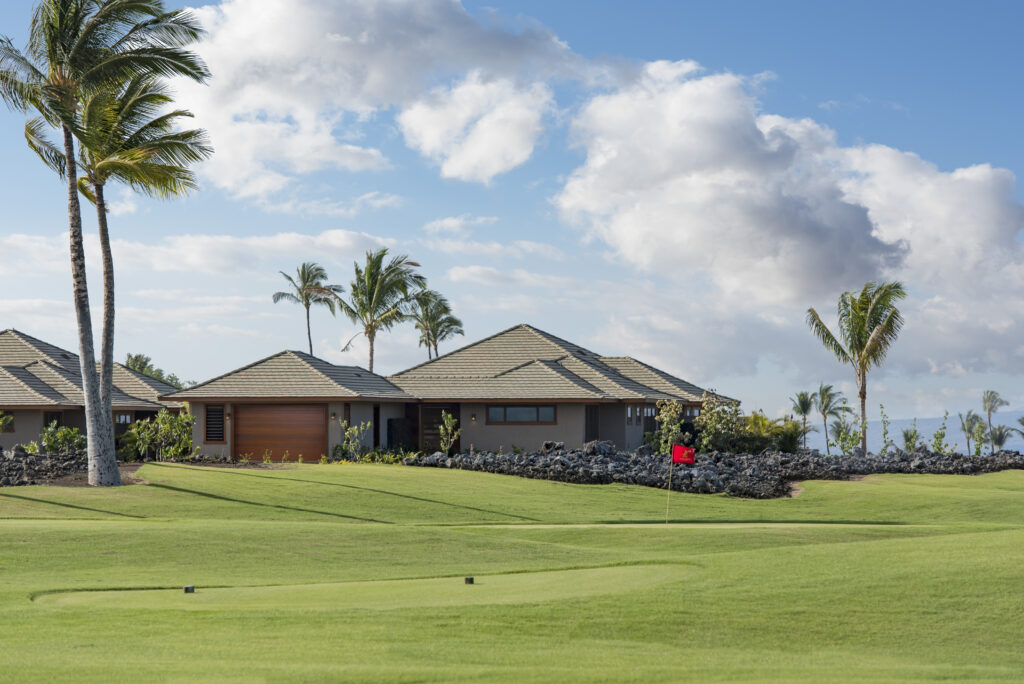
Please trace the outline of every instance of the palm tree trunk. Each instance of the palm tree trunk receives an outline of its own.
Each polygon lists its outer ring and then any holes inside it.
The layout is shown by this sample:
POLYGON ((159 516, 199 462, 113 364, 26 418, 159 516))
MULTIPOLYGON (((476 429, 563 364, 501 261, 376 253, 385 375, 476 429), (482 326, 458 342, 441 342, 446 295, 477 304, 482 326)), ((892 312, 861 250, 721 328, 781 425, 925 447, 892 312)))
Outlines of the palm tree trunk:
POLYGON ((858 390, 860 402, 861 432, 861 448, 865 455, 867 452, 866 442, 867 438, 866 413, 866 371, 858 371, 858 390))
POLYGON ((114 276, 111 245, 109 236, 103 184, 97 183, 94 187, 96 202, 99 238, 101 249, 103 269, 104 293, 103 327, 102 334, 100 370, 100 394, 104 415, 112 415, 112 385, 115 316, 115 297, 114 276))
POLYGON ((823 423, 824 433, 826 440, 826 452, 828 457, 830 457, 830 446, 828 430, 827 419, 827 414, 823 413, 823 423))
POLYGON ((306 320, 307 328, 307 336, 309 349, 309 353, 312 357, 313 351, 311 338, 310 317, 310 306, 307 304, 305 307, 306 320))
POLYGON ((807 419, 806 415, 802 415, 803 433, 803 447, 805 451, 807 447, 807 419))
POLYGON ((988 434, 990 445, 990 456, 994 454, 994 442, 992 438, 992 426, 991 415, 992 413, 990 409, 987 413, 988 434))
POLYGON ((366 334, 369 344, 369 370, 372 374, 374 365, 374 350, 375 332, 367 332, 366 334))
POLYGON ((116 486, 121 484, 113 442, 112 416, 104 414, 100 394, 99 379, 96 367, 90 306, 89 302, 80 206, 78 195, 74 141, 71 131, 62 125, 68 193, 69 237, 73 284, 74 303, 78 329, 80 360, 87 434, 88 480, 91 486, 116 486))

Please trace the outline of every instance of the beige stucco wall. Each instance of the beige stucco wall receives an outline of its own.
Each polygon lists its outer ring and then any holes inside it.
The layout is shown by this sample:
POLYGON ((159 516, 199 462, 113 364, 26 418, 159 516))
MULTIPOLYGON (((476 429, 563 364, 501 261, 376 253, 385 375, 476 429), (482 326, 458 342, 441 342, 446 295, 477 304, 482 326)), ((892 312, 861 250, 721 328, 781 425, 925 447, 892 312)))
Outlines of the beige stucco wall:
POLYGON ((0 446, 7 451, 17 444, 23 444, 33 441, 38 441, 43 425, 43 412, 39 410, 5 410, 3 413, 14 416, 14 433, 0 433, 0 446))
POLYGON ((558 404, 556 414, 557 425, 486 425, 486 404, 462 404, 460 413, 461 447, 463 451, 469 451, 471 443, 476 450, 496 451, 500 447, 507 452, 517 447, 529 450, 538 449, 545 440, 564 441, 568 448, 578 447, 583 443, 585 412, 583 404, 558 404), (477 419, 475 423, 471 419, 475 413, 477 419))
MULTIPOLYGON (((204 442, 205 434, 205 403, 199 402, 189 402, 190 410, 195 419, 193 426, 193 448, 198 450, 200 454, 213 458, 226 460, 230 458, 231 450, 231 419, 226 417, 225 422, 225 444, 208 444, 204 442)), ((230 412, 230 405, 225 405, 225 411, 230 412)))

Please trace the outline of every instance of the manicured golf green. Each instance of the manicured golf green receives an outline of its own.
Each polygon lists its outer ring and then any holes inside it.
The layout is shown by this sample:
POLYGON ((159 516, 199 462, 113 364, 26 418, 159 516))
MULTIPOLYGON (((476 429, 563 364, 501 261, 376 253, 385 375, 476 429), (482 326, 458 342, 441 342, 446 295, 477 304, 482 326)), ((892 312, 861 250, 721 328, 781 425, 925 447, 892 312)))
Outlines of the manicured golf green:
POLYGON ((807 482, 797 498, 765 501, 673 494, 668 525, 664 524, 666 492, 631 486, 580 486, 468 472, 369 465, 293 466, 280 469, 223 469, 149 463, 138 472, 149 483, 110 490, 44 487, 0 488, 0 681, 269 681, 795 681, 1022 680, 1024 668, 1024 471, 972 477, 880 476, 853 482, 807 482))

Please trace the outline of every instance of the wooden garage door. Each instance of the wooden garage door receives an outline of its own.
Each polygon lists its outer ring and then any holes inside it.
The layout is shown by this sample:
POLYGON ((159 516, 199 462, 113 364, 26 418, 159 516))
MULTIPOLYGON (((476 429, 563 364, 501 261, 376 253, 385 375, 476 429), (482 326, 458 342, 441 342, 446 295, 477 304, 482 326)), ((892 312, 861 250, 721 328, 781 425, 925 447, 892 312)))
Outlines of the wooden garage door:
POLYGON ((315 405, 260 404, 256 405, 234 405, 233 418, 234 456, 236 460, 247 454, 250 460, 261 461, 265 453, 269 453, 272 460, 279 462, 287 451, 290 461, 296 461, 301 453, 306 463, 319 461, 321 454, 327 454, 327 406, 323 404, 315 405))

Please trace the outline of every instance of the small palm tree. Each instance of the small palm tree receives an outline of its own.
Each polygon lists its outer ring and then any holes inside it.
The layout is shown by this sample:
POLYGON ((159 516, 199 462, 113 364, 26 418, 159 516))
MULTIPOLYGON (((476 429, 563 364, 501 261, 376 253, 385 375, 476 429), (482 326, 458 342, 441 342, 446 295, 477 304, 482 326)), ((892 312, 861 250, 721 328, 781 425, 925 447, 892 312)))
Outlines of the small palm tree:
POLYGON ((975 425, 982 420, 973 410, 969 410, 966 415, 962 413, 958 414, 960 419, 961 429, 965 436, 966 444, 966 454, 971 454, 971 437, 975 431, 975 425))
POLYGON ((277 303, 283 300, 303 305, 305 312, 309 353, 313 356, 310 321, 310 310, 313 305, 327 306, 333 316, 335 313, 337 296, 344 291, 342 287, 326 283, 328 277, 324 268, 315 262, 305 262, 296 269, 296 279, 281 271, 281 274, 291 286, 292 291, 278 291, 272 295, 272 302, 277 303))
POLYGON ((79 350, 88 439, 89 481, 91 485, 120 485, 114 445, 112 416, 103 409, 99 376, 97 370, 86 274, 85 256, 78 188, 75 141, 80 103, 91 93, 118 86, 136 76, 182 76, 202 82, 209 74, 201 59, 182 48, 197 39, 202 31, 197 21, 186 11, 165 12, 161 0, 41 0, 34 8, 26 51, 18 50, 7 36, 0 36, 0 99, 19 112, 36 111, 48 125, 60 130, 61 144, 57 149, 66 170, 69 234, 74 306, 78 325, 79 350))
POLYGON ((828 418, 833 418, 841 420, 851 412, 841 391, 834 390, 832 385, 821 383, 817 392, 812 395, 815 409, 822 416, 826 439, 826 452, 829 457, 830 455, 828 418))
POLYGON ((803 438, 803 449, 807 448, 806 438, 808 432, 815 429, 807 427, 807 418, 814 410, 815 405, 814 394, 807 392, 798 392, 795 397, 791 397, 792 407, 794 413, 802 418, 803 438))
POLYGON ((988 433, 989 441, 993 448, 993 452, 1002 450, 1011 435, 1013 430, 1007 426, 999 425, 990 429, 988 433))
POLYGON ((988 432, 990 439, 990 453, 994 453, 996 445, 991 439, 993 434, 992 415, 1000 408, 1010 404, 1000 396, 999 393, 993 390, 985 390, 983 394, 983 409, 987 415, 988 432))
POLYGON ((337 304, 351 321, 362 326, 361 334, 365 335, 369 345, 369 370, 373 372, 376 335, 382 330, 387 330, 411 317, 411 310, 415 295, 426 287, 426 279, 415 271, 419 264, 410 260, 406 255, 395 256, 386 261, 389 249, 383 248, 376 251, 367 251, 364 265, 354 264, 355 277, 351 283, 348 301, 337 298, 337 304))
POLYGON ((839 336, 833 334, 813 308, 808 309, 806 320, 813 333, 840 362, 850 364, 854 367, 860 403, 861 435, 861 450, 867 451, 867 418, 866 413, 867 373, 870 368, 880 366, 903 326, 903 318, 895 303, 905 298, 906 293, 902 284, 897 282, 878 284, 869 281, 860 292, 846 292, 841 295, 837 305, 839 336))
POLYGON ((411 316, 416 328, 420 333, 419 345, 428 347, 428 359, 438 356, 438 344, 457 335, 464 335, 461 320, 453 315, 448 300, 438 292, 431 290, 424 290, 415 296, 411 312, 411 316))

